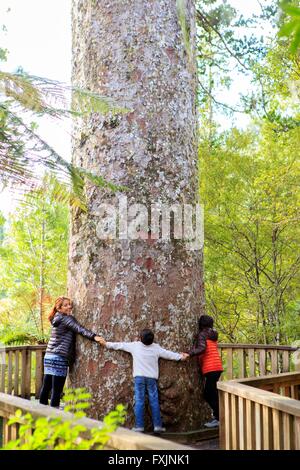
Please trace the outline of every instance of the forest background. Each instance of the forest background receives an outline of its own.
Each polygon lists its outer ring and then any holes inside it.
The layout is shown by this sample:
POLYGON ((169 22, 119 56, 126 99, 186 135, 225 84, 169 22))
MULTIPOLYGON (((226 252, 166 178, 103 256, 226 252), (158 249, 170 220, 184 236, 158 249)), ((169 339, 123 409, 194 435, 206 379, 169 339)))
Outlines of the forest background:
MULTIPOLYGON (((247 2, 247 8, 239 8, 237 1, 197 0, 199 109, 199 193, 205 216, 205 237, 204 260, 206 311, 213 316, 222 342, 291 344, 299 338, 300 332, 300 228, 299 153, 300 131, 300 58, 298 46, 300 34, 300 1, 279 2, 272 0, 247 2)), ((0 180, 7 204, 7 190, 14 201, 11 210, 0 213, 0 341, 6 344, 46 343, 49 334, 48 311, 55 298, 66 291, 69 218, 69 204, 84 207, 81 175, 75 174, 70 183, 63 173, 69 169, 70 149, 66 145, 65 165, 55 144, 46 142, 38 132, 45 125, 38 120, 46 115, 52 120, 61 122, 83 109, 61 109, 53 105, 53 94, 56 100, 71 90, 52 81, 34 76, 34 70, 7 71, 8 50, 3 47, 0 51, 0 80, 7 85, 0 99, 1 140, 0 157, 0 180), (7 88, 8 81, 22 90, 22 98, 12 94, 13 86, 7 88), (11 165, 3 164, 10 148, 11 165), (34 154, 35 170, 30 167, 34 154), (21 109, 20 113, 14 108, 15 102, 21 109), (52 106, 47 102, 48 96, 52 98, 52 106)), ((89 105, 103 109, 111 107, 105 100, 95 103, 94 97, 86 95, 89 105)), ((66 123, 65 141, 71 140, 66 123)), ((13 8, 8 15, 15 15, 13 8)))

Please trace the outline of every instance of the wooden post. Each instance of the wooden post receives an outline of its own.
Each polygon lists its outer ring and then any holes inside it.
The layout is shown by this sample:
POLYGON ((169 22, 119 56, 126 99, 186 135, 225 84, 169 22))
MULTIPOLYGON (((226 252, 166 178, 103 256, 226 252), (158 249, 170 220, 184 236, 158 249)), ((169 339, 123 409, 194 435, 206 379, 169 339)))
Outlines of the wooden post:
POLYGON ((263 405, 263 450, 271 450, 273 445, 272 438, 272 421, 270 418, 270 411, 268 406, 263 405))
POLYGON ((249 377, 255 377, 255 350, 253 349, 249 349, 248 353, 249 361, 249 377))
POLYGON ((298 348, 298 350, 293 352, 293 360, 294 368, 295 372, 300 372, 300 348, 298 348))
POLYGON ((224 402, 225 408, 225 449, 227 450, 231 450, 232 446, 232 439, 231 418, 231 405, 230 396, 229 394, 225 392, 225 404, 224 402))
POLYGON ((259 374, 260 376, 264 376, 266 373, 266 351, 265 349, 261 349, 259 352, 259 374))
POLYGON ((246 423, 245 408, 244 399, 241 397, 238 398, 239 428, 239 449, 241 450, 245 450, 246 448, 246 423))
POLYGON ((241 378, 245 378, 246 376, 245 358, 245 353, 244 349, 238 349, 237 353, 238 357, 239 366, 238 377, 241 378))
POLYGON ((42 386, 43 372, 43 352, 38 350, 37 352, 36 350, 36 361, 35 380, 35 398, 39 398, 41 386, 42 386))
POLYGON ((225 440, 226 429, 225 422, 225 403, 224 392, 220 390, 218 391, 219 401, 219 420, 220 424, 219 431, 219 442, 220 448, 221 450, 225 450, 226 443, 225 440))
POLYGON ((272 410, 273 430, 273 449, 276 450, 280 450, 281 448, 281 438, 282 430, 280 424, 280 413, 278 410, 274 409, 272 410))
POLYGON ((278 373, 278 353, 276 349, 272 349, 274 350, 271 350, 271 370, 274 375, 278 373))
POLYGON ((233 352, 232 348, 228 348, 227 353, 227 380, 231 380, 233 377, 233 352))
POLYGON ((231 419, 232 439, 232 450, 238 450, 239 448, 239 431, 238 410, 238 397, 236 397, 233 393, 231 396, 231 419))
POLYGON ((291 440, 291 419, 289 414, 287 413, 283 413, 283 449, 286 450, 290 450, 292 449, 291 440))
POLYGON ((247 450, 254 450, 255 448, 255 430, 254 421, 253 404, 251 400, 246 400, 246 425, 247 445, 247 450))
POLYGON ((12 393, 12 383, 13 371, 13 353, 14 352, 10 351, 8 353, 8 368, 7 387, 7 393, 10 394, 12 393))
POLYGON ((30 399, 31 391, 31 351, 26 349, 25 349, 23 350, 22 351, 22 360, 21 381, 21 397, 30 399))
POLYGON ((21 397, 24 398, 25 398, 26 392, 26 384, 25 386, 26 380, 26 370, 27 356, 26 351, 24 348, 21 352, 21 360, 22 358, 21 365, 21 397))
POLYGON ((3 445, 6 445, 11 439, 11 427, 9 426, 8 425, 9 418, 4 417, 3 420, 3 445))
POLYGON ((18 427, 17 423, 15 423, 10 426, 11 430, 11 440, 16 440, 18 436, 18 432, 17 425, 18 427))
POLYGON ((262 450, 262 419, 261 406, 259 403, 255 403, 255 450, 262 450))
POLYGON ((300 450, 300 417, 295 417, 294 420, 294 430, 295 446, 295 450, 300 450))
POLYGON ((289 364, 290 355, 289 351, 283 351, 283 372, 289 372, 290 367, 289 364))
POLYGON ((298 389, 297 385, 292 385, 290 386, 291 394, 291 398, 298 400, 298 389))
POLYGON ((6 360, 6 355, 5 351, 1 351, 0 354, 1 354, 0 363, 0 392, 4 393, 5 391, 5 378, 6 360))
POLYGON ((15 396, 19 396, 19 352, 17 349, 15 352, 15 362, 14 379, 14 394, 15 396))
POLYGON ((26 392, 25 393, 25 397, 29 399, 31 398, 31 362, 32 352, 31 350, 27 350, 27 354, 26 371, 26 375, 25 384, 26 382, 25 388, 26 392))

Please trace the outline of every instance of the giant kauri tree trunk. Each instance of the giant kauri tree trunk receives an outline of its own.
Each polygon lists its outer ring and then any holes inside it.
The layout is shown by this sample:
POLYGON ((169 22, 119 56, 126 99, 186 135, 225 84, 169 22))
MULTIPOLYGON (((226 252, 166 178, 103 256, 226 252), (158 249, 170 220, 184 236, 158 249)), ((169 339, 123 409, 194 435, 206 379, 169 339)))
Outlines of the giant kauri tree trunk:
MULTIPOLYGON (((126 193, 129 205, 135 203, 196 204, 198 191, 196 81, 195 52, 195 13, 193 0, 186 1, 185 16, 180 22, 175 0, 121 0, 99 1, 73 0, 73 84, 113 98, 127 108, 127 112, 109 116, 93 113, 76 128, 73 146, 73 162, 129 189, 126 193)), ((70 243, 69 292, 76 304, 75 315, 84 325, 93 329, 113 341, 135 340, 143 327, 153 328, 158 342, 165 348, 181 351, 189 349, 197 326, 197 320, 204 308, 202 250, 187 250, 182 240, 101 240, 97 234, 99 218, 96 211, 103 202, 118 205, 118 193, 87 186, 88 213, 73 210, 70 243)), ((105 351, 83 339, 77 338, 77 361, 70 376, 72 386, 86 386, 92 393, 94 402, 89 415, 99 419, 117 403, 129 403, 129 425, 132 421, 132 400, 133 392, 130 357, 126 353, 105 351)), ((199 426, 208 413, 201 399, 196 361, 181 364, 162 360, 159 384, 162 414, 165 423, 173 429, 189 430, 199 426)))

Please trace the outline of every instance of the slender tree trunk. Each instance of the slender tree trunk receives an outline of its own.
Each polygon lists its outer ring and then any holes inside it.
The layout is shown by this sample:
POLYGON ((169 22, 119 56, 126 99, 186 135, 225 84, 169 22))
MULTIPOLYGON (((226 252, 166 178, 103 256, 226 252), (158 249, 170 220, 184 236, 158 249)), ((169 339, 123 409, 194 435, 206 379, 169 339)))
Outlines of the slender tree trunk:
POLYGON ((278 227, 274 227, 272 234, 272 252, 273 274, 274 283, 273 288, 273 300, 274 322, 273 320, 274 326, 274 337, 276 344, 280 344, 281 340, 281 324, 280 320, 281 308, 281 295, 280 282, 278 272, 278 238, 278 227))
POLYGON ((44 322, 43 324, 44 318, 44 289, 45 267, 45 211, 43 207, 42 212, 42 219, 41 234, 40 257, 40 280, 39 285, 40 283, 39 290, 39 311, 40 329, 42 337, 43 339, 44 337, 44 322))
MULTIPOLYGON (((196 35, 194 1, 186 1, 186 22, 189 41, 184 40, 174 0, 114 0, 97 2, 73 0, 73 83, 118 100, 131 112, 114 116, 103 117, 95 113, 75 131, 76 137, 73 144, 73 162, 104 176, 115 183, 127 186, 128 206, 134 203, 196 204, 198 191, 197 145, 196 72, 194 52, 196 35)), ((156 341, 169 350, 182 351, 190 349, 197 326, 197 319, 204 310, 204 299, 202 273, 202 250, 190 251, 182 240, 100 240, 96 233, 99 219, 96 213, 101 203, 106 202, 118 206, 117 194, 89 186, 87 193, 89 213, 73 212, 70 245, 69 270, 69 293, 75 301, 76 309, 75 314, 80 321, 112 341, 131 341, 137 339, 141 329, 147 327, 153 328, 156 341)), ((89 415, 100 418, 118 403, 129 403, 129 422, 132 422, 132 408, 133 388, 130 356, 126 353, 105 351, 78 337, 76 363, 70 377, 72 386, 87 386, 93 395, 93 406, 89 415)), ((196 360, 181 364, 162 360, 160 370, 160 398, 164 422, 176 429, 196 429, 207 416, 208 408, 201 403, 196 360)))
POLYGON ((213 104, 213 100, 212 98, 214 85, 213 64, 212 66, 213 58, 213 52, 211 44, 212 39, 211 34, 211 32, 209 32, 209 36, 208 47, 210 48, 210 52, 211 56, 210 56, 208 80, 209 80, 208 89, 209 90, 208 97, 208 111, 209 133, 209 149, 212 150, 213 142, 213 121, 214 115, 213 104))
MULTIPOLYGON (((262 294, 262 286, 260 276, 261 273, 259 263, 259 256, 258 249, 256 241, 254 243, 254 258, 255 276, 255 280, 256 288, 255 289, 258 300, 258 313, 262 320, 263 340, 264 344, 268 344, 269 340, 268 338, 267 325, 265 309, 265 306, 262 294)), ((258 239, 259 233, 259 226, 256 222, 256 240, 258 239)))

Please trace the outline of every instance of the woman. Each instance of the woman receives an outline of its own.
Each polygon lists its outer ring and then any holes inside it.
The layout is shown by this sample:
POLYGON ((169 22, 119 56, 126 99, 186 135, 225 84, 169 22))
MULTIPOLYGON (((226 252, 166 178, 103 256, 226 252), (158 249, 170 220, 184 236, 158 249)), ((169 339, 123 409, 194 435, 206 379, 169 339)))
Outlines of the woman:
POLYGON ((55 304, 48 317, 52 326, 50 339, 48 343, 44 360, 44 378, 39 400, 41 404, 48 405, 48 398, 51 390, 51 397, 50 406, 58 408, 60 403, 60 399, 67 375, 69 363, 74 360, 75 338, 75 334, 77 333, 93 341, 99 342, 101 338, 91 331, 82 326, 71 314, 73 305, 71 300, 66 297, 59 297, 55 302, 55 304))

